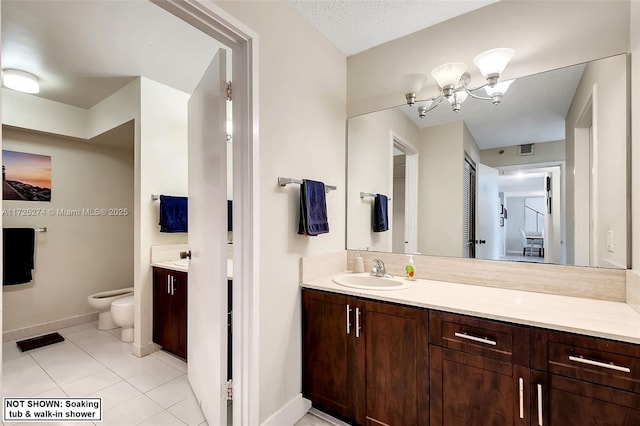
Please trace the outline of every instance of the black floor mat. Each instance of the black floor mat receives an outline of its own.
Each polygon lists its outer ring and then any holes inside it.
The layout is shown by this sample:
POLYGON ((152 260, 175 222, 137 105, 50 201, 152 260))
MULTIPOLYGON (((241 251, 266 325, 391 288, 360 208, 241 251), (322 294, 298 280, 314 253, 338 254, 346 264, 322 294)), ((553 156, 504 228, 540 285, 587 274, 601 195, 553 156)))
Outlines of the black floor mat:
POLYGON ((22 352, 45 346, 64 341, 65 340, 59 333, 55 332, 49 334, 31 338, 16 342, 16 343, 22 352))

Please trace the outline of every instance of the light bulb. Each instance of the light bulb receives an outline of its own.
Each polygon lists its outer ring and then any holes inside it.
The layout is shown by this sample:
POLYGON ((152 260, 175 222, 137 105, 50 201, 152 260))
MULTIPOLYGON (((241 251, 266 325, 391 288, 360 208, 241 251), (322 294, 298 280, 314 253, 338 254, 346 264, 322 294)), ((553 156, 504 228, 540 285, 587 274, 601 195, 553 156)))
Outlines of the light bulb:
POLYGON ((3 85, 8 88, 25 93, 36 94, 34 93, 39 93, 39 83, 38 78, 34 75, 24 71, 15 69, 4 69, 2 76, 3 85))

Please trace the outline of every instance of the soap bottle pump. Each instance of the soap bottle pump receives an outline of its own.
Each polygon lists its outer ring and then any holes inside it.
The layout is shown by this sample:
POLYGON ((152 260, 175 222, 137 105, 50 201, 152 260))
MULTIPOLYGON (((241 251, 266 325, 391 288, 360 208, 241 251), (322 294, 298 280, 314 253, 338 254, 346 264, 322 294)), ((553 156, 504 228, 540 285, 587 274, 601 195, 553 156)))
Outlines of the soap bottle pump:
POLYGON ((354 261, 353 272, 356 273, 360 273, 364 272, 364 264, 363 259, 360 254, 359 250, 358 250, 355 257, 354 261))
POLYGON ((405 268, 405 278, 408 280, 415 281, 417 278, 415 274, 416 272, 414 261, 413 259, 413 255, 409 255, 409 259, 407 264, 405 268))

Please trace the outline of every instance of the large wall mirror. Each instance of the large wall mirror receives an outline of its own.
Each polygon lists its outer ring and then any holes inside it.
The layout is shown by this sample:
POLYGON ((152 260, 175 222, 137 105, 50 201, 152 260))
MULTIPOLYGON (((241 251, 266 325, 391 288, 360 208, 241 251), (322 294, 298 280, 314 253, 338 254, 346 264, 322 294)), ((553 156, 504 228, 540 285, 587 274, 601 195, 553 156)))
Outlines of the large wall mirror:
POLYGON ((420 118, 418 111, 421 105, 404 105, 348 119, 347 228, 347 248, 373 251, 534 262, 615 268, 628 268, 628 229, 628 180, 628 92, 626 55, 619 55, 516 79, 510 86, 499 105, 468 97, 456 113, 446 101, 420 118), (387 195, 388 231, 373 232, 374 194, 387 195))

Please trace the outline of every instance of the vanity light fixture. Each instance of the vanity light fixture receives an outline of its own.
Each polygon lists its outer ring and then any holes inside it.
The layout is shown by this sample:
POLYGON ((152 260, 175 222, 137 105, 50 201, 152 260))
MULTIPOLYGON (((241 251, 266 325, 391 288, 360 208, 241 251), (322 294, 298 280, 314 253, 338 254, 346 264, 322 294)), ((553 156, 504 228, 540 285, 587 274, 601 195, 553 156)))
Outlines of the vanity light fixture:
POLYGON ((498 105, 501 101, 504 94, 514 80, 498 82, 500 76, 515 53, 512 48, 498 48, 483 52, 476 56, 473 61, 487 81, 484 85, 474 88, 468 88, 471 78, 465 63, 447 63, 432 69, 431 76, 436 80, 441 92, 436 96, 428 99, 418 100, 415 92, 405 93, 406 103, 411 106, 419 102, 418 113, 420 118, 424 118, 428 112, 435 108, 446 98, 452 106, 453 111, 459 112, 462 104, 469 96, 476 99, 492 101, 494 105, 498 105), (478 95, 474 93, 483 87, 487 93, 488 97, 478 95))
POLYGON ((4 69, 2 72, 2 82, 4 87, 24 93, 34 94, 39 93, 39 81, 36 76, 28 72, 16 69, 4 69))

